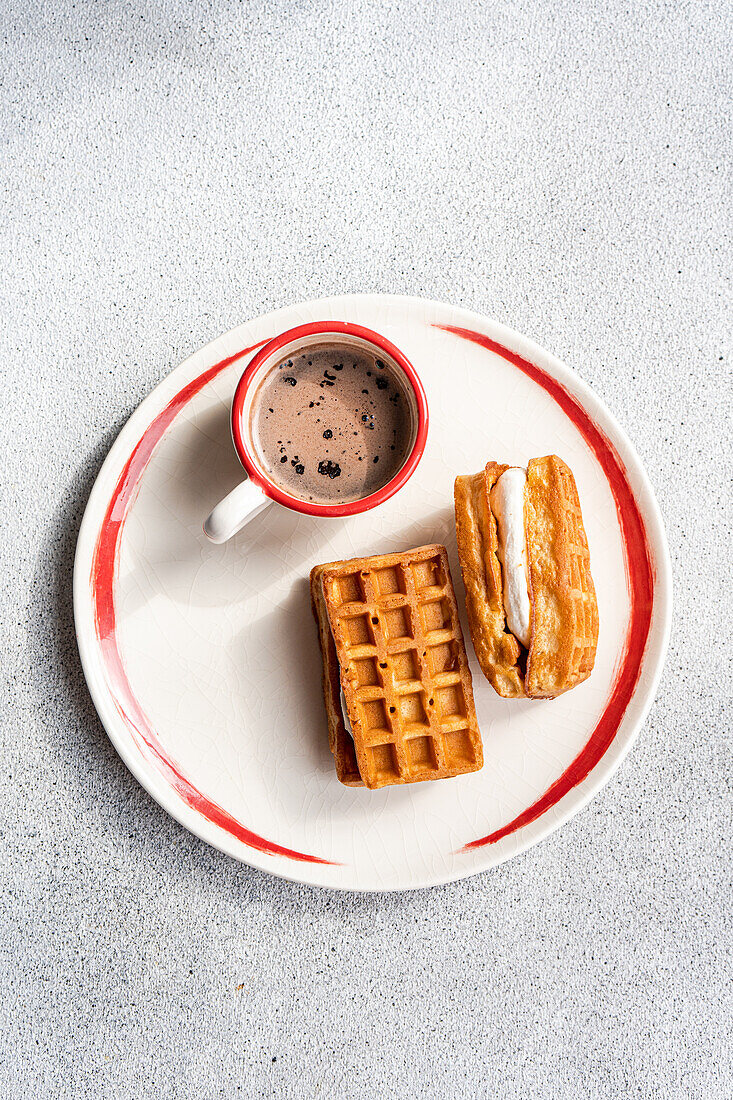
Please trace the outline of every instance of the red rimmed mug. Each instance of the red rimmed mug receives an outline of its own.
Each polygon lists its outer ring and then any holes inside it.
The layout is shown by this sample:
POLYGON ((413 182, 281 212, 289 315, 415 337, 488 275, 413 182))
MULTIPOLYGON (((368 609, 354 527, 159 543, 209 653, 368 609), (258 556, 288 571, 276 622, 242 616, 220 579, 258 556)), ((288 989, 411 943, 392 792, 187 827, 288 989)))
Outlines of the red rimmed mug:
POLYGON ((204 532, 212 542, 221 543, 227 541, 268 505, 275 502, 298 512, 314 516, 335 517, 349 516, 367 511, 386 501, 403 487, 418 465, 426 445, 429 417, 426 397, 420 380, 412 365, 395 345, 376 332, 350 323, 325 321, 308 324, 290 329, 272 339, 257 352, 245 370, 236 388, 231 413, 231 428, 234 445, 247 477, 214 508, 204 523, 204 532), (410 440, 405 461, 395 475, 375 492, 351 501, 327 504, 303 500, 289 493, 272 478, 259 459, 251 436, 250 414, 252 403, 260 384, 272 369, 285 358, 292 357, 307 348, 325 345, 348 348, 353 347, 373 353, 388 362, 392 371, 401 383, 410 405, 410 440))

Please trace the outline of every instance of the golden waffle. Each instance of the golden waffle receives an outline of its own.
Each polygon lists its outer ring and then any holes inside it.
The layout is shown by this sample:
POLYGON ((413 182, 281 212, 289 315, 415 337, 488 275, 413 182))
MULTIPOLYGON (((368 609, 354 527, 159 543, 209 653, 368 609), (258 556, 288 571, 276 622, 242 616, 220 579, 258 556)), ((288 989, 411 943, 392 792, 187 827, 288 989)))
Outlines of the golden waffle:
POLYGON ((482 768, 482 745, 476 719, 471 680, 445 547, 432 544, 405 552, 319 565, 311 571, 311 592, 323 658, 323 687, 329 726, 329 742, 340 781, 348 785, 365 785, 369 788, 450 777, 482 768), (341 702, 342 689, 353 734, 353 741, 344 724, 341 702))
POLYGON ((525 519, 532 613, 532 629, 529 651, 525 650, 506 626, 501 567, 497 554, 498 543, 496 522, 489 505, 490 491, 507 466, 491 462, 478 474, 455 479, 456 528, 459 554, 465 587, 470 631, 481 669, 502 697, 556 697, 589 677, 594 663, 599 629, 597 604, 590 566, 588 547, 575 481, 569 467, 555 455, 529 461, 525 497, 525 519))

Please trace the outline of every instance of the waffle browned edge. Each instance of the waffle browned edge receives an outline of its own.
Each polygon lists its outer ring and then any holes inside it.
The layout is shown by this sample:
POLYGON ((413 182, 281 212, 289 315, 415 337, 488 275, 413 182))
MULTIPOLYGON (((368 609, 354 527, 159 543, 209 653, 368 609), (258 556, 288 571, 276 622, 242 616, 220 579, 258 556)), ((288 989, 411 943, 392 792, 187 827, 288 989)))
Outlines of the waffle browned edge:
POLYGON ((365 785, 357 762, 355 744, 345 729, 341 704, 341 690, 343 685, 347 698, 351 697, 351 686, 341 682, 341 667, 328 613, 323 583, 325 575, 338 576, 364 570, 368 571, 440 557, 445 579, 444 597, 450 604, 459 669, 467 712, 466 720, 470 729, 474 759, 470 766, 434 769, 434 774, 395 779, 388 783, 366 783, 377 790, 380 786, 451 777, 480 769, 483 765, 482 742, 476 719, 471 678, 446 549, 442 545, 432 544, 401 552, 327 563, 313 567, 310 576, 311 597, 323 660, 322 682, 329 729, 329 742, 340 781, 350 786, 365 785))
POLYGON ((333 755, 338 779, 347 786, 364 786, 356 759, 354 744, 344 725, 340 696, 340 666, 323 593, 322 581, 323 573, 338 562, 315 566, 310 572, 310 586, 312 607, 317 626, 322 658, 322 686, 327 718, 330 749, 333 755))
POLYGON ((523 677, 519 664, 522 650, 515 637, 506 628, 501 567, 497 556, 498 544, 496 522, 489 506, 489 495, 494 483, 508 467, 491 462, 477 474, 456 477, 454 489, 458 553, 466 596, 466 604, 471 637, 481 670, 500 696, 510 698, 525 697, 523 677))
POLYGON ((529 652, 525 652, 506 626, 496 524, 488 499, 494 483, 509 466, 489 462, 479 474, 457 477, 455 485, 456 532, 471 636, 482 671, 501 697, 554 698, 588 678, 594 663, 598 634, 598 611, 578 493, 573 475, 566 463, 555 455, 530 460, 527 467, 526 522, 532 610, 532 633, 529 652), (526 658, 526 672, 521 668, 526 658))
POLYGON ((525 691, 530 698, 553 698, 571 689, 588 678, 594 666, 599 630, 599 621, 596 594, 591 572, 588 546, 575 479, 568 465, 555 455, 530 460, 527 470, 527 538, 532 608, 532 632, 525 679, 525 691))

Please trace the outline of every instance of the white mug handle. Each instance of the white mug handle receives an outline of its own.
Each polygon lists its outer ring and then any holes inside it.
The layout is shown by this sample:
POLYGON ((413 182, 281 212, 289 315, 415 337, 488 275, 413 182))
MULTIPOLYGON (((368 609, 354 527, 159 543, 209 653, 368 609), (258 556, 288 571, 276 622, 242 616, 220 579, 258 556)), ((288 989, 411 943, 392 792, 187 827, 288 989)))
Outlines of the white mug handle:
POLYGON ((226 542, 272 502, 251 480, 247 479, 239 484, 221 501, 215 507, 205 521, 203 527, 205 535, 213 542, 218 544, 226 542))

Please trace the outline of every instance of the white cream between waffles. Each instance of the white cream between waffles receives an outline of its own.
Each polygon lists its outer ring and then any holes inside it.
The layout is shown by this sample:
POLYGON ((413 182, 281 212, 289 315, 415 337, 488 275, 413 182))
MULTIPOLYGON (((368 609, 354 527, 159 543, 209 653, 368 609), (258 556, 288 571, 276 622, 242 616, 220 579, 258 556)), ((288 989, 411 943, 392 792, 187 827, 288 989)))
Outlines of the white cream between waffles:
POLYGON ((466 604, 471 635, 482 672, 502 698, 553 699, 586 680, 593 670, 599 631, 598 609, 579 497, 572 470, 557 454, 530 458, 524 469, 491 460, 476 474, 457 476, 454 485, 457 545, 466 591, 466 604))
POLYGON ((490 493, 490 505, 497 522, 498 556, 502 564, 503 584, 503 600, 508 628, 524 647, 529 649, 531 634, 531 613, 524 510, 527 478, 526 470, 514 467, 506 470, 497 480, 490 493))

